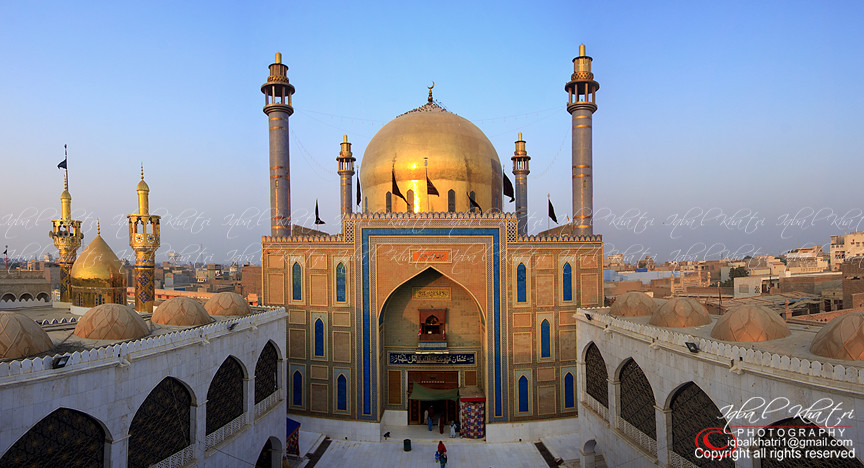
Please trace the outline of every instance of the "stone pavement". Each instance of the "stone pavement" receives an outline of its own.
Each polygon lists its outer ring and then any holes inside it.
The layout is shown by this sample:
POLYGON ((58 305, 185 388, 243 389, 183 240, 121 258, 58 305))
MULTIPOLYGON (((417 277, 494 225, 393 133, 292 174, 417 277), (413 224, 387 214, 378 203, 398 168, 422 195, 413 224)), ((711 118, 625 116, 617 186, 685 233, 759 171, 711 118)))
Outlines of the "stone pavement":
MULTIPOLYGON (((387 468, 406 467, 418 467, 433 468, 437 467, 434 458, 438 440, 412 440, 412 452, 403 452, 403 440, 390 439, 385 442, 365 442, 334 440, 317 465, 321 467, 383 467, 387 468)), ((498 444, 449 442, 455 439, 441 438, 447 447, 448 461, 447 468, 542 468, 548 466, 532 442, 498 444)))

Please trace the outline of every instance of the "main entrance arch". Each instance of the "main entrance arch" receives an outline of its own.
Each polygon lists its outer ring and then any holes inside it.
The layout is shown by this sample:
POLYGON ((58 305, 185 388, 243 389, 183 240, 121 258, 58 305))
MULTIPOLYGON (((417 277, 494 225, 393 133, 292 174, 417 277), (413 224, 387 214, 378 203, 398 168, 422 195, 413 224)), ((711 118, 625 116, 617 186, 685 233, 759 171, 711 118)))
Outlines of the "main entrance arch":
POLYGON ((435 425, 442 417, 446 425, 459 419, 458 392, 466 393, 466 389, 475 396, 479 393, 486 394, 482 371, 486 362, 486 325, 477 300, 459 283, 430 267, 398 286, 387 298, 379 317, 380 369, 382 369, 380 387, 385 390, 382 398, 385 410, 406 411, 407 424, 425 424, 425 414, 432 413, 435 425))

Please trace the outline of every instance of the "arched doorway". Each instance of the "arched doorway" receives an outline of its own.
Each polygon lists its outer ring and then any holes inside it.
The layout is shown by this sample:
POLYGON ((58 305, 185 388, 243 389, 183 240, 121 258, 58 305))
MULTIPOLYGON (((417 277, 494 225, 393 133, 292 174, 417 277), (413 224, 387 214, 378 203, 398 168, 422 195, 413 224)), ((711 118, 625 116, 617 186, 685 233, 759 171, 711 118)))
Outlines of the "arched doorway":
POLYGON ((105 466, 105 452, 106 432, 98 421, 85 413, 65 408, 59 408, 38 422, 19 439, 0 459, 0 466, 34 466, 47 467, 51 466, 76 467, 96 467, 105 466))
POLYGON ((472 394, 472 406, 483 400, 485 384, 482 377, 485 360, 485 325, 483 316, 475 298, 460 284, 432 268, 428 268, 399 286, 388 296, 379 319, 379 335, 382 348, 380 367, 382 371, 380 388, 385 389, 384 410, 406 411, 407 424, 426 424, 431 413, 434 425, 449 424, 455 420, 460 427, 460 395, 472 394))
POLYGON ((192 395, 183 383, 172 377, 166 377, 150 393, 135 413, 129 430, 128 455, 128 464, 129 468, 147 467, 163 460, 187 448, 192 444, 191 423, 191 415, 192 395))

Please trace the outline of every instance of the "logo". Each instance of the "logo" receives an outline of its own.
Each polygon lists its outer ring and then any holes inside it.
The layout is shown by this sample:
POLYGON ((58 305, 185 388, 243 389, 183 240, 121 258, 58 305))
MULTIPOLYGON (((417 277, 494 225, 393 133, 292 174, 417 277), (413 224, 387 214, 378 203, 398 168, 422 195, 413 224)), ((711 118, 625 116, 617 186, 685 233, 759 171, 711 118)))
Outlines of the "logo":
POLYGON ((695 455, 697 459, 703 459, 720 460, 724 458, 729 457, 734 453, 738 446, 738 441, 734 434, 725 428, 715 427, 712 427, 701 430, 695 437, 695 455))

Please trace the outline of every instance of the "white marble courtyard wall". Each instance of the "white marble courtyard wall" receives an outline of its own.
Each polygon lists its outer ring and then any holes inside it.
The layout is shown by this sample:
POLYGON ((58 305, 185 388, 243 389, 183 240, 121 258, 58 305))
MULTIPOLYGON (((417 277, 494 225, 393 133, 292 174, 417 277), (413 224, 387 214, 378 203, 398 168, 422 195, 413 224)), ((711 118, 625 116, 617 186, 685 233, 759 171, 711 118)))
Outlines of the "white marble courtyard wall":
MULTIPOLYGON (((577 342, 580 357, 579 374, 579 432, 580 448, 592 440, 596 440, 596 451, 603 454, 608 466, 666 466, 671 460, 666 447, 672 447, 670 424, 671 420, 670 399, 678 388, 689 381, 698 385, 720 409, 730 404, 739 409, 750 397, 761 397, 767 400, 783 397, 806 406, 823 398, 842 403, 844 411, 854 409, 856 418, 843 420, 845 431, 842 438, 854 441, 855 453, 860 456, 864 447, 864 419, 857 415, 864 415, 864 370, 853 366, 857 363, 822 362, 754 350, 748 342, 738 346, 729 343, 698 338, 669 329, 640 324, 594 312, 590 321, 580 312, 577 342), (657 436, 654 454, 631 441, 617 425, 619 397, 618 376, 621 366, 629 358, 634 359, 646 376, 654 392, 657 436), (592 342, 597 346, 605 362, 608 379, 609 408, 598 411, 590 396, 586 396, 585 375, 585 350, 592 342), (688 351, 685 341, 697 342, 700 351, 694 354, 688 351)), ((743 458, 737 461, 736 467, 755 467, 753 459, 743 458)), ((785 413, 775 413, 777 419, 756 423, 762 425, 771 424, 790 416, 785 413)), ((743 425, 740 420, 732 425, 743 425)))
POLYGON ((101 423, 108 437, 106 466, 126 467, 130 425, 136 412, 149 393, 166 377, 173 377, 185 385, 192 393, 191 458, 209 467, 237 466, 239 458, 254 464, 262 448, 270 437, 276 450, 284 450, 286 420, 284 366, 286 314, 282 308, 230 320, 72 354, 66 367, 51 369, 52 357, 29 359, 0 363, 0 454, 4 453, 35 424, 58 408, 68 408, 87 414, 101 423), (205 445, 207 391, 212 379, 220 366, 231 355, 242 364, 247 377, 244 381, 244 419, 235 432, 208 449, 205 445), (258 358, 268 341, 273 343, 278 353, 277 392, 254 407, 254 373, 258 358))

